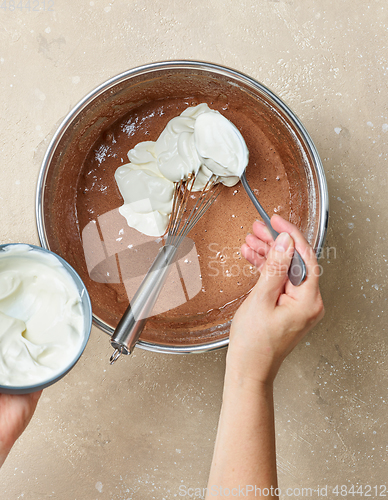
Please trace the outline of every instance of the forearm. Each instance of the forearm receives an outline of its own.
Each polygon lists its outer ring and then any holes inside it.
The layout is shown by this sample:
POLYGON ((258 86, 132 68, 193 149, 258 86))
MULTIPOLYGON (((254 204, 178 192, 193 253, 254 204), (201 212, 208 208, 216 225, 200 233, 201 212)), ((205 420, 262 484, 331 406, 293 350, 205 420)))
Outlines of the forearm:
MULTIPOLYGON (((19 431, 15 435, 14 429, 8 429, 7 431, 3 432, 4 423, 3 420, 7 420, 5 418, 1 419, 1 417, 5 417, 4 413, 0 413, 0 469, 10 452, 15 442, 19 436, 19 431)), ((1 404, 0 407, 1 410, 1 404)))
POLYGON ((16 439, 16 435, 15 437, 12 432, 8 432, 6 433, 1 432, 1 425, 0 428, 0 469, 7 457, 12 448, 13 445, 16 439))
POLYGON ((0 467, 1 467, 15 442, 20 436, 30 421, 42 392, 42 390, 34 393, 19 395, 0 394, 0 467))
POLYGON ((1 467, 5 461, 8 455, 9 451, 9 449, 6 453, 6 451, 0 451, 0 469, 1 467))
POLYGON ((276 498, 277 484, 273 396, 273 381, 282 361, 306 333, 323 317, 324 309, 318 286, 319 276, 315 254, 302 234, 295 226, 278 216, 273 216, 271 222, 275 230, 280 233, 275 242, 264 224, 257 221, 253 226, 254 235, 247 235, 246 243, 242 248, 242 255, 252 264, 260 269, 261 275, 255 286, 235 314, 231 327, 222 407, 208 486, 207 499, 217 496, 239 496, 247 498, 269 497, 276 498), (288 279, 287 273, 296 247, 307 266, 307 279, 298 287, 294 287, 288 279))
POLYGON ((271 498, 268 491, 273 493, 272 498, 277 498, 274 493, 277 486, 275 440, 273 399, 273 389, 272 384, 263 384, 242 375, 227 366, 222 406, 213 459, 209 478, 207 499, 214 498, 216 492, 227 488, 231 491, 235 488, 234 492, 243 491, 245 498, 260 498, 259 492, 266 488, 266 497, 271 498))
POLYGON ((1 432, 1 425, 0 428, 0 468, 4 463, 12 448, 15 442, 19 436, 19 431, 17 435, 16 435, 12 432, 8 432, 5 434, 1 432))

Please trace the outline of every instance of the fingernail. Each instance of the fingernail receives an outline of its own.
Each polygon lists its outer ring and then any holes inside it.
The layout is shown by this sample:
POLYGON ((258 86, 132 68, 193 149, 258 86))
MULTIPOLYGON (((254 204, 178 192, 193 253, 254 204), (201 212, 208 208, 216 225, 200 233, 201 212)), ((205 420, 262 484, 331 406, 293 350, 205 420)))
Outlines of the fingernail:
POLYGON ((281 232, 278 236, 275 241, 275 250, 279 252, 285 252, 290 246, 291 242, 291 238, 289 234, 285 232, 281 232))
POLYGON ((260 224, 265 226, 265 223, 261 220, 256 219, 255 223, 256 222, 260 224))

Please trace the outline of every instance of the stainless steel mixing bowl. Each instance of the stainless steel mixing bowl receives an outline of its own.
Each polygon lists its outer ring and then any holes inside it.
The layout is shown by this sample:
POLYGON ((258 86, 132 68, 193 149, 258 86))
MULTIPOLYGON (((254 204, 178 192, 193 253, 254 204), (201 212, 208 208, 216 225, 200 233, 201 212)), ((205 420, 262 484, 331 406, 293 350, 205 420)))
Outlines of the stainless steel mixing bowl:
MULTIPOLYGON (((328 216, 328 195, 325 175, 319 155, 308 133, 301 122, 283 101, 262 84, 250 77, 232 69, 209 63, 193 61, 167 61, 138 67, 117 75, 96 88, 77 104, 62 122, 51 141, 44 158, 39 177, 36 196, 36 214, 39 237, 43 247, 50 249, 63 256, 76 270, 81 264, 76 249, 61 240, 60 228, 72 223, 76 229, 76 213, 66 206, 62 206, 63 213, 52 210, 56 200, 67 190, 76 190, 80 168, 77 158, 80 154, 86 155, 97 139, 110 125, 147 100, 158 99, 162 95, 174 95, 178 87, 190 95, 195 87, 205 98, 220 93, 238 93, 252 109, 257 108, 262 120, 271 126, 275 123, 282 140, 287 140, 294 148, 299 159, 298 175, 304 176, 307 182, 308 200, 308 218, 305 235, 318 254, 323 246, 327 230, 328 216), (66 170, 66 183, 62 174, 66 170)), ((210 335, 197 330, 198 338, 186 344, 139 340, 139 347, 157 352, 180 353, 203 352, 227 346, 230 321, 214 326, 210 335)), ((114 330, 107 321, 103 321, 94 311, 94 323, 111 336, 114 330)), ((89 291, 93 304, 93 293, 89 291)))

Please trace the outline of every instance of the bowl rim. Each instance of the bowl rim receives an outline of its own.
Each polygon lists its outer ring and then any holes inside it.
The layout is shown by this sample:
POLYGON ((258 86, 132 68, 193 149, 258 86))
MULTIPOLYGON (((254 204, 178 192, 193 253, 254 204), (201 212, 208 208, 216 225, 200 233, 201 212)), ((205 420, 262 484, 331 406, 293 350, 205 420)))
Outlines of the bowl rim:
MULTIPOLYGON (((329 199, 326 179, 322 163, 315 145, 306 129, 298 117, 273 91, 257 80, 244 73, 226 66, 198 60, 180 59, 160 61, 138 66, 120 73, 108 79, 93 89, 80 100, 61 121, 48 146, 42 161, 37 183, 35 203, 36 220, 39 239, 43 248, 49 249, 43 214, 43 192, 50 163, 56 148, 72 120, 97 97, 111 88, 130 78, 153 71, 173 69, 200 70, 233 78, 248 84, 267 96, 285 115, 292 124, 299 132, 310 152, 312 157, 318 181, 317 193, 320 204, 319 218, 317 232, 318 238, 315 244, 314 249, 318 257, 321 256, 327 233, 329 212, 329 199)), ((226 338, 201 344, 178 346, 168 346, 139 339, 137 345, 146 350, 165 353, 179 353, 183 354, 197 352, 206 352, 223 348, 227 346, 230 338, 226 338)), ((93 314, 93 323, 99 328, 109 335, 113 335, 113 329, 107 326, 101 319, 93 314)), ((230 322, 223 324, 227 326, 230 322)))
POLYGON ((84 305, 85 326, 84 337, 80 347, 70 363, 63 368, 60 372, 56 372, 53 376, 38 383, 22 385, 6 385, 0 384, 0 393, 11 394, 25 394, 35 392, 43 389, 53 384, 62 378, 73 368, 80 358, 85 349, 90 337, 92 325, 92 308, 89 294, 81 278, 74 268, 64 259, 54 252, 46 248, 28 243, 9 243, 0 245, 0 253, 6 248, 16 246, 25 246, 32 250, 51 255, 57 259, 64 267, 69 274, 79 292, 81 300, 84 305))

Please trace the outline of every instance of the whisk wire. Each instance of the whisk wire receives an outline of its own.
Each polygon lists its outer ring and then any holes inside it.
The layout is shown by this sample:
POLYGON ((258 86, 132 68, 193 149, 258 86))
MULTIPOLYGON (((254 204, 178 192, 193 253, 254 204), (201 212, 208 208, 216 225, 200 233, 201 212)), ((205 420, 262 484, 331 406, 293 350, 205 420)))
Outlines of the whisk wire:
POLYGON ((186 181, 182 180, 176 185, 173 200, 173 205, 167 230, 167 234, 173 236, 178 233, 183 222, 183 215, 186 210, 187 205, 192 189, 194 182, 191 177, 186 181))
POLYGON ((178 241, 178 246, 182 240, 189 232, 203 215, 208 209, 212 205, 219 194, 222 188, 222 184, 218 184, 215 189, 206 193, 206 194, 202 193, 195 206, 192 210, 185 224, 184 230, 180 233, 178 241))
POLYGON ((218 180, 218 176, 212 175, 208 180, 200 193, 195 203, 186 218, 184 215, 187 210, 187 205, 195 180, 195 176, 189 179, 185 182, 181 181, 177 184, 174 196, 172 212, 170 218, 170 223, 168 229, 166 245, 170 245, 179 246, 183 239, 194 226, 207 210, 214 202, 221 190, 223 185, 221 183, 217 185, 215 189, 212 189, 218 180))

